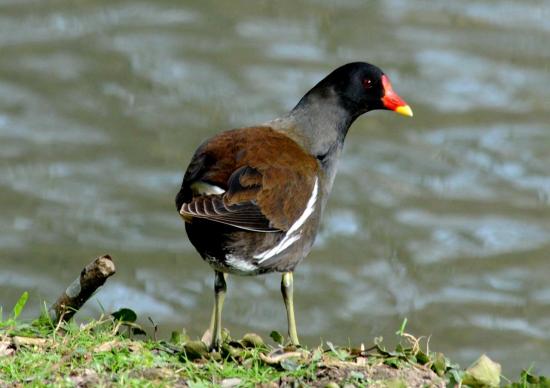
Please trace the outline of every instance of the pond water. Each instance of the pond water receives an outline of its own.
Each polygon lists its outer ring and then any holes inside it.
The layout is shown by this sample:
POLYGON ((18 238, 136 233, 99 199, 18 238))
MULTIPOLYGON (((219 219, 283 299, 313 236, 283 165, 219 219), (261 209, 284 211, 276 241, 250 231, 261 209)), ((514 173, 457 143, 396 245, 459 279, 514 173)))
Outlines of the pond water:
MULTIPOLYGON (((193 250, 172 202, 195 146, 219 130, 264 122, 289 110, 308 88, 334 68, 349 61, 365 60, 383 67, 397 91, 414 108, 414 119, 384 112, 373 112, 357 120, 349 134, 333 192, 314 251, 297 269, 295 279, 297 318, 302 341, 313 346, 322 338, 337 343, 370 343, 378 335, 392 343, 403 318, 408 317, 408 332, 431 337, 430 345, 466 366, 484 352, 504 365, 504 374, 512 377, 533 363, 540 373, 550 373, 550 20, 549 2, 469 0, 454 3, 395 0, 381 2, 315 0, 295 2, 133 1, 38 1, 1 0, 0 8, 0 303, 7 312, 25 289, 32 292, 26 317, 38 314, 42 300, 52 301, 92 258, 107 251, 114 256, 119 271, 79 315, 82 320, 124 306, 136 310, 145 326, 150 315, 165 336, 181 327, 198 336, 208 323, 212 301, 212 272, 193 250)), ((251 278, 231 277, 223 322, 236 336, 254 330, 266 337, 273 329, 285 332, 286 323, 277 274, 251 278)))

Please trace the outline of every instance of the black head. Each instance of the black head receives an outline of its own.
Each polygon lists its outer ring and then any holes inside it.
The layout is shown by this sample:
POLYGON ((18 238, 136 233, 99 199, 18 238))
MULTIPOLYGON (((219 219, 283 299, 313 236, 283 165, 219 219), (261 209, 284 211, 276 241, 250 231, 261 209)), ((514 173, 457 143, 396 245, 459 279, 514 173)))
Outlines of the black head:
POLYGON ((363 62, 353 62, 342 66, 336 69, 327 76, 308 92, 306 96, 313 95, 321 97, 325 96, 328 97, 337 95, 341 106, 345 108, 348 112, 353 120, 362 114, 372 110, 381 109, 392 110, 404 115, 412 116, 412 111, 408 105, 393 91, 389 78, 385 75, 381 69, 376 66, 363 62))

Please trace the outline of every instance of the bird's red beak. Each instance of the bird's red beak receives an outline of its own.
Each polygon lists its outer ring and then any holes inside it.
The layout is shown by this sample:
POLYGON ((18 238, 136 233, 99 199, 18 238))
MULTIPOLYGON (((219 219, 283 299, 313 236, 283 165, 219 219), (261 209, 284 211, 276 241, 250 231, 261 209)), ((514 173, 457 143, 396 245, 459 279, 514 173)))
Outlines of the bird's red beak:
POLYGON ((384 95, 382 99, 383 105, 388 109, 396 112, 403 115, 412 117, 413 115, 412 109, 410 107, 393 89, 388 77, 386 75, 382 75, 382 83, 384 90, 384 95))

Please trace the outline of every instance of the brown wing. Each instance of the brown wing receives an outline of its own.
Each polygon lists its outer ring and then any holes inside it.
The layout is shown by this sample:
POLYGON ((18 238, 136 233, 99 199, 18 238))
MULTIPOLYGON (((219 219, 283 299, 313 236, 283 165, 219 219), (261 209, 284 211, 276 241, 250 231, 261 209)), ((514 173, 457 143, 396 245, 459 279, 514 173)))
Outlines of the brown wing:
POLYGON ((263 232, 286 231, 300 216, 304 210, 311 195, 318 167, 316 159, 308 154, 295 142, 283 134, 266 127, 254 127, 228 131, 219 134, 202 145, 195 154, 184 177, 181 189, 176 199, 178 209, 184 218, 198 217, 235 226, 239 228, 263 232), (225 191, 219 194, 203 194, 199 192, 193 192, 193 187, 206 185, 225 191))

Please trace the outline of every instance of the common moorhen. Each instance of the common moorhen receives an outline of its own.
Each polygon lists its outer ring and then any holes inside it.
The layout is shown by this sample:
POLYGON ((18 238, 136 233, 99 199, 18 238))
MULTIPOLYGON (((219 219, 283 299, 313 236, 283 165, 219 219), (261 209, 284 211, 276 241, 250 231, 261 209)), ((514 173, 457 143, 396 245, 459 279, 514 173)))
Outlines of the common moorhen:
POLYGON ((224 131, 205 141, 197 149, 185 173, 181 187, 176 197, 176 207, 185 222, 188 237, 201 256, 215 271, 215 304, 210 325, 211 340, 210 349, 218 348, 221 343, 221 315, 226 289, 226 274, 253 275, 275 272, 282 272, 281 289, 287 313, 289 338, 294 345, 299 345, 293 308, 293 272, 296 266, 310 251, 319 227, 321 216, 331 190, 344 140, 350 126, 359 116, 369 111, 379 109, 392 110, 403 115, 412 116, 412 110, 393 90, 388 77, 376 66, 361 61, 340 66, 311 89, 288 114, 261 125, 224 131))

